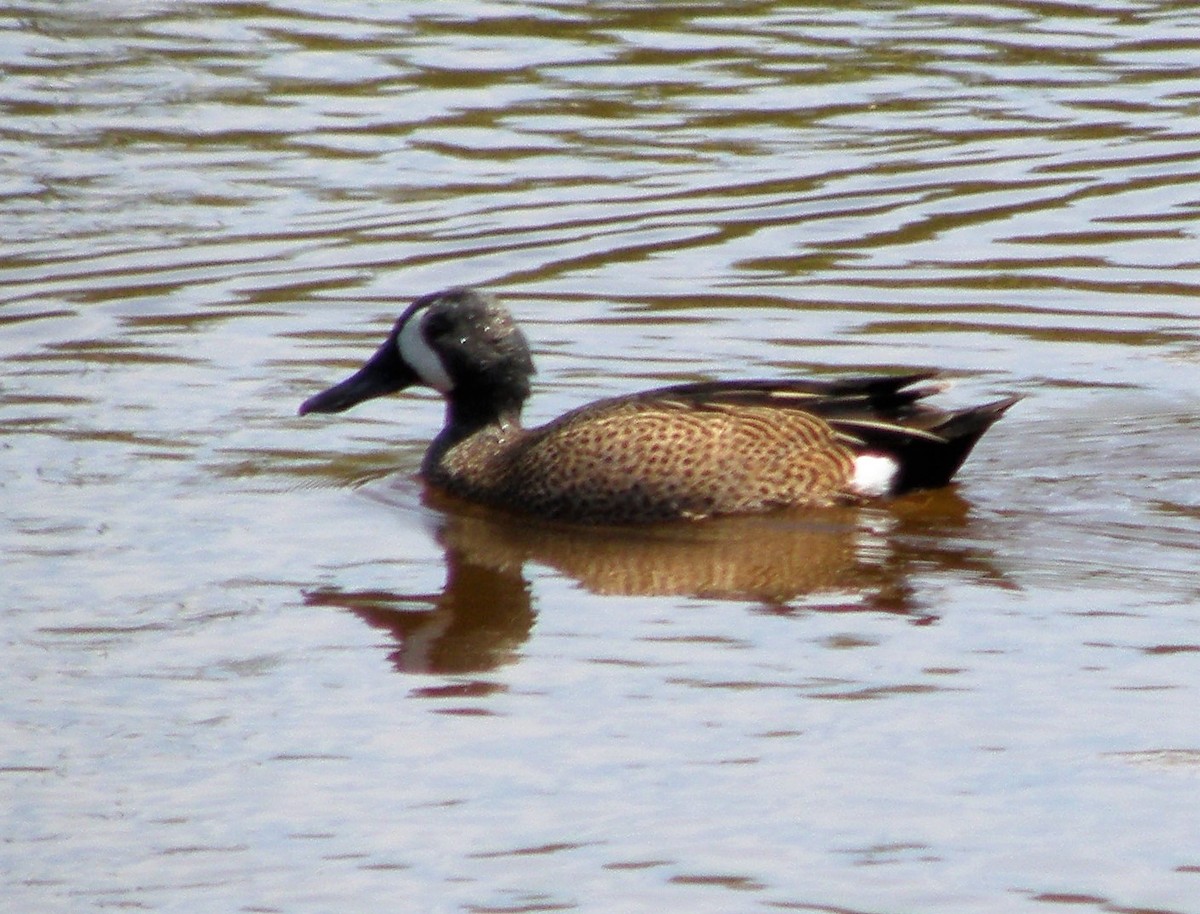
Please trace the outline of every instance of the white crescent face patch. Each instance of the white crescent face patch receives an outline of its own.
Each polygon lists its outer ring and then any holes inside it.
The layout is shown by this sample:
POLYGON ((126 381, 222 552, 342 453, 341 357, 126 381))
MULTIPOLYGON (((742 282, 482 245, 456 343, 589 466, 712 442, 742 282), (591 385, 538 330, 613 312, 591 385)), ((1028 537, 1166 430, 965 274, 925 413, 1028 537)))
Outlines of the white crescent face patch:
POLYGON ((401 359, 414 370, 424 384, 442 393, 447 393, 454 387, 453 382, 440 356, 429 344, 424 334, 424 325, 429 316, 429 310, 425 309, 415 314, 406 321, 398 335, 396 344, 401 359))

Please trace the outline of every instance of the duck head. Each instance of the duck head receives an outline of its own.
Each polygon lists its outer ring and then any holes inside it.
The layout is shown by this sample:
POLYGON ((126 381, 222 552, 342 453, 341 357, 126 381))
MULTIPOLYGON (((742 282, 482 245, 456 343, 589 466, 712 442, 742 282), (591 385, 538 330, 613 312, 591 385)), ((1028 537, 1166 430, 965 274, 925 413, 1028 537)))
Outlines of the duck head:
POLYGON ((342 412, 361 402, 420 384, 434 389, 447 398, 451 423, 496 421, 510 414, 517 415, 529 394, 533 365, 528 344, 509 312, 487 294, 469 288, 455 288, 420 297, 401 315, 382 345, 354 375, 303 402, 298 414, 342 412))

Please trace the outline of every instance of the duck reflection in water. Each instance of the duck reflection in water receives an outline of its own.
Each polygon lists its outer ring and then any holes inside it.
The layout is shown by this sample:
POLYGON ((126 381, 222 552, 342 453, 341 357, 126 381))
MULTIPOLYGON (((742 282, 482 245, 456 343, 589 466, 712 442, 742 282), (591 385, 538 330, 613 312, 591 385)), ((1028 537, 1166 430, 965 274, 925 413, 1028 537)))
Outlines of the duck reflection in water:
POLYGON ((920 625, 937 621, 936 608, 925 604, 909 579, 914 568, 999 580, 1001 576, 973 537, 960 536, 970 524, 968 505, 952 490, 918 493, 882 509, 851 508, 720 519, 701 525, 683 523, 632 528, 590 528, 528 521, 429 491, 420 496, 410 480, 395 480, 370 487, 370 495, 405 512, 435 510, 435 535, 445 552, 447 580, 440 594, 323 588, 306 593, 307 604, 344 607, 396 641, 389 658, 398 672, 460 674, 490 670, 516 660, 537 616, 525 567, 530 563, 555 570, 595 595, 721 599, 753 604, 759 611, 782 615, 810 612, 869 612, 893 614, 920 625))

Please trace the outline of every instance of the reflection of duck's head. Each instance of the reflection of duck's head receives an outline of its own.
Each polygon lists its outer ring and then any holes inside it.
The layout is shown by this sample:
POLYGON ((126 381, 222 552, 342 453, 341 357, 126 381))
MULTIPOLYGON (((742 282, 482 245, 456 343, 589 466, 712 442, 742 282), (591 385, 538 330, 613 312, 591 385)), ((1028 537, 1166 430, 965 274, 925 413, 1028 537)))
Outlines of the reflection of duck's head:
POLYGON ((453 289, 419 298, 400 317, 382 346, 355 375, 304 402, 299 412, 339 412, 365 400, 421 384, 439 391, 447 400, 447 423, 430 447, 421 470, 429 483, 467 500, 552 519, 582 522, 628 523, 762 512, 782 507, 849 503, 947 484, 981 436, 1015 400, 1011 399, 950 413, 919 402, 938 388, 920 385, 931 373, 824 381, 756 381, 685 384, 593 402, 537 429, 523 429, 519 419, 534 369, 527 342, 509 313, 489 296, 471 289, 453 289))
POLYGON ((527 638, 535 620, 528 585, 518 570, 489 567, 454 552, 448 552, 447 583, 441 593, 413 593, 383 590, 349 590, 333 587, 316 588, 304 594, 307 605, 335 606, 349 610, 371 626, 388 633, 397 645, 389 656, 397 670, 405 672, 459 673, 486 670, 511 661, 527 638))

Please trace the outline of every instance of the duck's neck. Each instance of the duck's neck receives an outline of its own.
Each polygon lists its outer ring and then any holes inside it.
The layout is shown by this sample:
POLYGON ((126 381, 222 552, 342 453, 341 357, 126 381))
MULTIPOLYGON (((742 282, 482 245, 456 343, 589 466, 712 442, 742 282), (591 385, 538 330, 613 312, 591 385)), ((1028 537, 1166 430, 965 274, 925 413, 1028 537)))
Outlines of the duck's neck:
POLYGON ((447 402, 446 415, 444 427, 431 444, 424 461, 424 472, 438 465, 447 451, 463 441, 485 430, 489 430, 501 436, 521 429, 521 402, 505 404, 487 403, 482 404, 477 400, 464 401, 451 397, 447 402))

